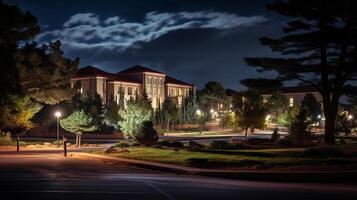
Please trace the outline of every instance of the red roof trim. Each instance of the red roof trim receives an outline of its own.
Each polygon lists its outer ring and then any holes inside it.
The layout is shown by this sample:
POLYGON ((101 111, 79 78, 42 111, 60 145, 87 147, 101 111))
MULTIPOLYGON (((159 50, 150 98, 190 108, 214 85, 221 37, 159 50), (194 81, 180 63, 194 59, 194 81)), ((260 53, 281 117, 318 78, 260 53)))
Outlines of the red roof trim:
POLYGON ((130 68, 123 70, 117 73, 120 74, 136 73, 151 72, 149 73, 165 74, 163 73, 150 68, 138 65, 137 65, 135 66, 134 66, 130 68))

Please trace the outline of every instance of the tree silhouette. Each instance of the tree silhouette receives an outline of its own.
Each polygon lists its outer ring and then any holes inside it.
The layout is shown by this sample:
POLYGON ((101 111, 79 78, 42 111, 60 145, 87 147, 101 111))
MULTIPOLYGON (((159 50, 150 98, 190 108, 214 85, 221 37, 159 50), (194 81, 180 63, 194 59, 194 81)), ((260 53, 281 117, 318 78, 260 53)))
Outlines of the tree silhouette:
POLYGON ((13 95, 20 94, 21 90, 19 79, 19 75, 18 70, 16 67, 15 57, 17 52, 18 43, 28 40, 34 37, 40 30, 37 24, 37 19, 29 12, 23 12, 16 6, 11 6, 4 3, 0 0, 0 61, 1 65, 0 70, 0 97, 0 106, 6 103, 8 95, 13 95))
POLYGON ((326 120, 325 135, 325 143, 330 144, 335 144, 335 124, 339 101, 345 87, 352 81, 357 80, 357 70, 356 65, 357 53, 356 49, 357 45, 356 35, 357 31, 357 2, 350 0, 333 0, 329 1, 319 0, 290 0, 286 1, 279 1, 275 3, 267 5, 267 8, 280 14, 291 18, 283 28, 285 35, 276 39, 268 38, 264 37, 260 39, 261 43, 270 47, 273 51, 281 53, 282 57, 278 57, 270 58, 266 57, 252 58, 245 58, 247 64, 258 68, 259 71, 267 71, 274 70, 279 73, 278 79, 283 81, 292 80, 298 80, 306 84, 314 86, 321 94, 323 98, 323 107, 326 120))

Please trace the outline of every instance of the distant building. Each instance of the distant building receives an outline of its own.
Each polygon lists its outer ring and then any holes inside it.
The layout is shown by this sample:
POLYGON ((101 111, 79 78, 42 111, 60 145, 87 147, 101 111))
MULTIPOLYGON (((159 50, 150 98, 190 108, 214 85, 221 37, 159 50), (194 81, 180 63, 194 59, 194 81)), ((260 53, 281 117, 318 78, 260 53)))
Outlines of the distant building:
POLYGON ((154 109, 164 102, 165 98, 169 97, 173 97, 177 99, 179 106, 187 95, 188 96, 190 89, 194 89, 193 85, 179 80, 169 76, 161 72, 142 66, 135 66, 119 72, 117 73, 109 73, 92 66, 88 66, 78 70, 77 74, 71 79, 72 87, 76 87, 79 93, 84 94, 88 91, 92 91, 97 93, 102 97, 104 105, 112 101, 119 102, 120 96, 120 91, 121 89, 124 95, 125 102, 131 98, 146 91, 148 97, 151 101, 154 109))
POLYGON ((322 101, 322 97, 315 87, 311 86, 296 86, 294 87, 284 87, 274 90, 270 90, 262 93, 263 101, 266 102, 271 95, 272 97, 273 92, 277 91, 281 91, 283 95, 285 95, 288 99, 290 108, 291 107, 295 105, 300 105, 306 94, 309 93, 313 95, 316 99, 317 101, 321 103, 322 101))

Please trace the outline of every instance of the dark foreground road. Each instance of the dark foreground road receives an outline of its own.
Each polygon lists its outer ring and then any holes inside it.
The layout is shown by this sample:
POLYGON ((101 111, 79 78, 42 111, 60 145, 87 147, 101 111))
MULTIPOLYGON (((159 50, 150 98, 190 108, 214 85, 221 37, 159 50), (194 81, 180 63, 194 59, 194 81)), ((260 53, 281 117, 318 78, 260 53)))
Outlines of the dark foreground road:
POLYGON ((355 199, 357 194, 357 187, 352 185, 300 184, 293 184, 228 180, 220 179, 162 173, 125 166, 113 166, 109 164, 79 160, 72 158, 63 158, 61 154, 50 152, 34 152, 10 153, 0 152, 0 191, 1 199, 52 200, 68 199, 83 200, 99 199, 104 200, 114 199, 119 200, 135 199, 146 200, 159 200, 163 199, 170 200, 176 199, 195 200, 207 200, 214 199, 219 200, 242 199, 259 199, 263 200, 272 199, 276 200, 281 199, 298 200, 317 199, 355 199))

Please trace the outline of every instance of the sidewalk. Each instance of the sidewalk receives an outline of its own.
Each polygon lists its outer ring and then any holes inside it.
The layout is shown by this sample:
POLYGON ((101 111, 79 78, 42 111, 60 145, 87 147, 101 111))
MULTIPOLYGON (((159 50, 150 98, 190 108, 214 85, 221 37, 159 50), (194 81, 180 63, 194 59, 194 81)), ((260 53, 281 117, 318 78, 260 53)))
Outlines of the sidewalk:
POLYGON ((273 181, 286 182, 310 182, 333 183, 357 183, 357 171, 325 171, 321 172, 311 171, 240 171, 224 170, 206 169, 191 167, 182 166, 170 164, 160 163, 138 160, 127 159, 88 153, 79 152, 70 154, 74 158, 86 160, 97 161, 113 164, 128 165, 158 171, 182 174, 206 176, 232 179, 247 180, 273 181))

